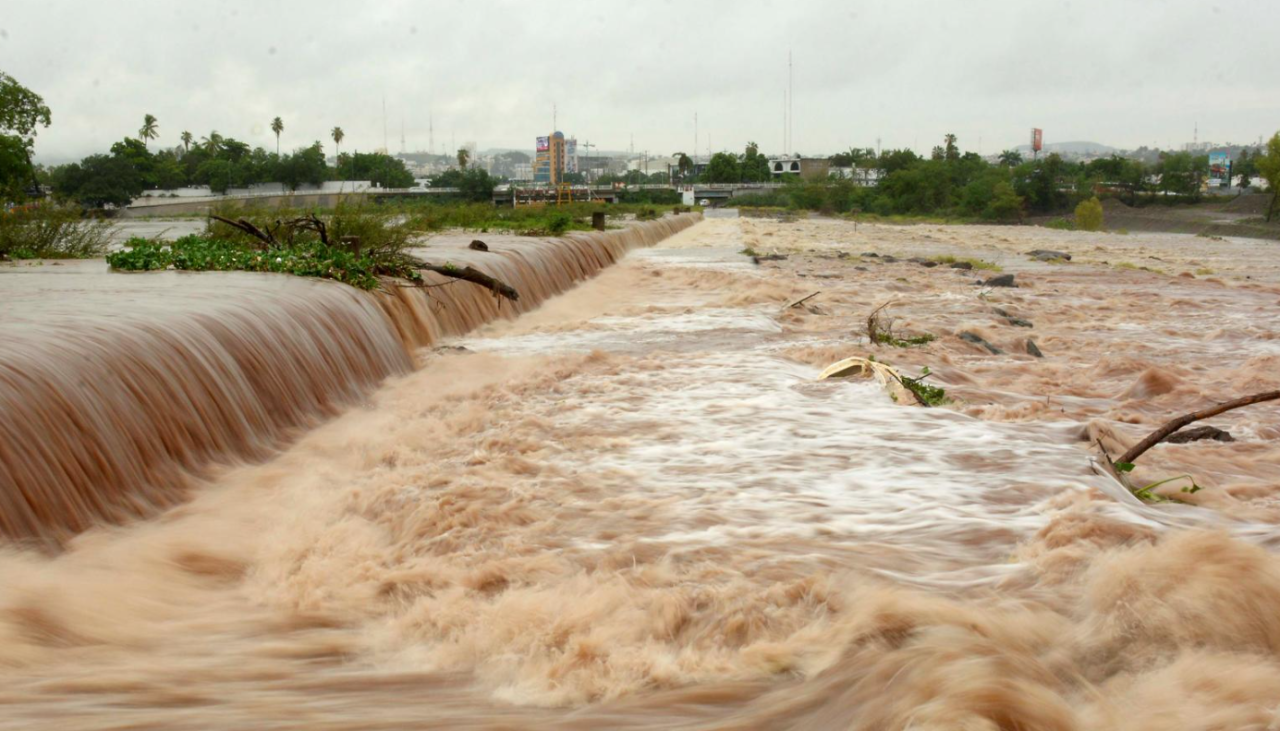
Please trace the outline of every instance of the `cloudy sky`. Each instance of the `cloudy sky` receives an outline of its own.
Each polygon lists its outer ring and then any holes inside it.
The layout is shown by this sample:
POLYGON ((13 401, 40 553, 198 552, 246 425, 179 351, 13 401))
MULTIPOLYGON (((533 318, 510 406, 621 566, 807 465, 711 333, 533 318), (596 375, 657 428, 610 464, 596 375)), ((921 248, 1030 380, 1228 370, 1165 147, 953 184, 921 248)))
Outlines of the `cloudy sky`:
POLYGON ((857 145, 930 149, 947 132, 957 133, 963 148, 989 153, 1025 142, 1031 126, 1044 127, 1046 141, 1090 140, 1121 147, 1181 145, 1199 124, 1200 140, 1251 142, 1280 128, 1280 69, 1274 44, 1280 27, 1280 3, 1269 0, 984 0, 954 1, 860 0, 573 2, 425 1, 81 2, 8 2, 0 15, 0 68, 46 98, 54 123, 37 138, 37 159, 54 163, 100 151, 139 128, 144 112, 159 117, 161 145, 175 146, 183 129, 201 137, 211 130, 271 149, 275 143, 267 125, 277 115, 284 119, 283 150, 325 139, 335 124, 346 131, 345 150, 382 147, 385 96, 388 147, 399 151, 402 122, 408 150, 427 150, 432 117, 437 152, 465 144, 526 149, 552 126, 554 102, 561 130, 603 148, 667 153, 694 147, 694 112, 698 114, 698 151, 736 149, 753 139, 768 153, 781 151, 788 50, 794 55, 794 151, 825 154, 857 145))

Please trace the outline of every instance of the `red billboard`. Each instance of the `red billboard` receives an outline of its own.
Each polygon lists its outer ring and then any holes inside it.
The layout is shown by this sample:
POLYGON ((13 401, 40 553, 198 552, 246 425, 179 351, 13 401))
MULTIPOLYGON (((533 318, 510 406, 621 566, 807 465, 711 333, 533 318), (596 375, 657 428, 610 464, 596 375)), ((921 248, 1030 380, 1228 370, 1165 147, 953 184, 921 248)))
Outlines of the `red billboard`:
POLYGON ((541 152, 549 151, 549 137, 540 136, 536 138, 536 151, 541 152))
POLYGON ((1042 150, 1042 129, 1038 128, 1033 128, 1031 132, 1031 146, 1034 152, 1038 152, 1042 150))

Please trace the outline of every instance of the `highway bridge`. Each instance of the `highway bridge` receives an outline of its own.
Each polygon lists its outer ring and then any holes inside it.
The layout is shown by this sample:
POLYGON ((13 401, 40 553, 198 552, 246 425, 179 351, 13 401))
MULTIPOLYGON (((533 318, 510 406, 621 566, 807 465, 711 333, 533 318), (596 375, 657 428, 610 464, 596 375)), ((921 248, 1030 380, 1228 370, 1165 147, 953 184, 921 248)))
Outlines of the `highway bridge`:
MULTIPOLYGON (((393 198, 418 198, 451 197, 462 192, 456 188, 432 188, 414 187, 365 189, 358 192, 306 191, 287 193, 242 193, 225 195, 138 198, 120 214, 125 217, 166 216, 208 212, 216 207, 229 203, 256 204, 268 207, 301 208, 330 208, 342 201, 359 202, 393 198)), ((494 190, 493 199, 494 205, 505 206, 532 204, 550 204, 570 200, 574 202, 597 201, 608 203, 617 202, 624 191, 661 190, 680 191, 684 204, 695 205, 707 200, 707 205, 724 205, 736 195, 761 193, 782 187, 781 183, 746 183, 742 184, 638 185, 577 185, 559 189, 547 186, 503 185, 494 190)))

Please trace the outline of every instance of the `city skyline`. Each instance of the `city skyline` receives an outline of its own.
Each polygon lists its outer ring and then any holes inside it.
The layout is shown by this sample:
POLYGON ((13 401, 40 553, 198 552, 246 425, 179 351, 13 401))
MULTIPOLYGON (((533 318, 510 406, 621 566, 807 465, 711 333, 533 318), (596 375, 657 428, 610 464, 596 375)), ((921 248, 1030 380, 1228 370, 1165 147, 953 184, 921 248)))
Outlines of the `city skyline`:
POLYGON ((213 131, 274 150, 271 118, 283 118, 282 151, 328 140, 328 130, 337 124, 347 132, 343 150, 383 148, 386 128, 402 126, 407 150, 451 154, 454 140, 476 141, 480 149, 525 149, 555 126, 602 150, 649 150, 651 154, 739 151, 752 140, 768 153, 781 153, 788 52, 795 58, 791 149, 811 155, 877 145, 926 152, 950 131, 965 149, 990 154, 1025 143, 1030 127, 1044 127, 1047 142, 1082 140, 1118 147, 1179 147, 1193 138, 1252 144, 1280 120, 1280 83, 1269 77, 1266 31, 1280 18, 1280 9, 1256 1, 1217 7, 1188 2, 1163 3, 1158 14, 1139 3, 1076 2, 1034 6, 992 1, 966 6, 962 16, 951 5, 890 6, 874 3, 807 2, 781 10, 762 2, 672 7, 670 18, 649 8, 602 10, 591 4, 567 3, 550 16, 517 3, 475 3, 381 4, 352 16, 345 5, 284 3, 261 7, 227 1, 194 8, 149 2, 130 3, 128 10, 61 2, 21 7, 0 22, 0 67, 43 97, 53 111, 53 126, 39 131, 36 160, 56 164, 101 151, 136 130, 147 112, 159 118, 158 146, 175 147, 184 129, 199 137, 213 131), (582 54, 541 54, 538 50, 552 26, 570 35, 582 54), (1232 29, 1231 53, 1205 53, 1206 23, 1232 29), (226 20, 236 24, 234 36, 212 31, 226 20), (1113 25, 1124 37, 1095 32, 1099 23, 1113 25))

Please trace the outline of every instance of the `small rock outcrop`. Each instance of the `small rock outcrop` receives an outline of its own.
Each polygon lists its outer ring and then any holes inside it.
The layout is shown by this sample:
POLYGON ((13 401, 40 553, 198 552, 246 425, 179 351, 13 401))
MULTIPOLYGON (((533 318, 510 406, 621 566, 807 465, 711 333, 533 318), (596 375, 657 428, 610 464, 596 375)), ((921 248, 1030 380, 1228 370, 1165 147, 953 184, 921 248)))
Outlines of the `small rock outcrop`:
POLYGON ((996 355, 1003 354, 1003 351, 980 336, 970 331, 963 331, 957 336, 962 340, 985 348, 991 353, 996 355))
POLYGON ((1004 274, 988 279, 983 282, 983 286, 994 287, 1017 287, 1014 274, 1004 274))

